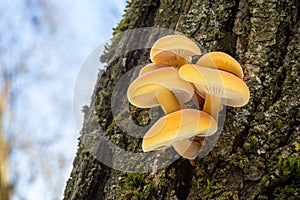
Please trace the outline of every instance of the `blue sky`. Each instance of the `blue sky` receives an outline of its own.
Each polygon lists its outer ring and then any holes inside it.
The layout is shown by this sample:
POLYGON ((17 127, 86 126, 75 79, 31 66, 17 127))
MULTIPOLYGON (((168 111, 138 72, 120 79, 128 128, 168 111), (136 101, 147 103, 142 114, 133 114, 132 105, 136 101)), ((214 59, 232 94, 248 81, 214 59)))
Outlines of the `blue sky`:
POLYGON ((88 0, 83 1, 75 0, 1 0, 0 5, 0 55, 1 79, 0 86, 3 85, 3 73, 8 72, 12 78, 12 96, 10 100, 11 110, 7 110, 4 120, 5 134, 11 145, 11 152, 9 160, 10 166, 9 171, 11 180, 15 185, 13 200, 26 199, 61 199, 66 180, 69 176, 72 167, 72 163, 77 147, 78 130, 74 121, 73 106, 73 92, 77 76, 84 61, 97 46, 109 40, 112 34, 112 29, 121 20, 125 4, 124 0, 120 1, 88 0))

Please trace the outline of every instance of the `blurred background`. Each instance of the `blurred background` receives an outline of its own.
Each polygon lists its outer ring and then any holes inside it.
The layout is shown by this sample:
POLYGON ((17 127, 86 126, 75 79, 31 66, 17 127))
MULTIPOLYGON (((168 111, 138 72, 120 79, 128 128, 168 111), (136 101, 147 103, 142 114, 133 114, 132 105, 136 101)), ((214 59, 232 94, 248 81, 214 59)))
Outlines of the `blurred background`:
MULTIPOLYGON (((72 168, 72 164, 77 148, 77 140, 79 132, 74 121, 73 110, 73 94, 75 82, 81 66, 92 51, 99 45, 111 38, 113 28, 121 20, 126 4, 125 0, 87 0, 83 1, 75 0, 0 0, 0 116, 1 120, 0 127, 0 200, 6 200, 3 191, 9 190, 10 200, 62 199, 64 187, 72 168)), ((81 107, 75 109, 82 110, 81 107)))

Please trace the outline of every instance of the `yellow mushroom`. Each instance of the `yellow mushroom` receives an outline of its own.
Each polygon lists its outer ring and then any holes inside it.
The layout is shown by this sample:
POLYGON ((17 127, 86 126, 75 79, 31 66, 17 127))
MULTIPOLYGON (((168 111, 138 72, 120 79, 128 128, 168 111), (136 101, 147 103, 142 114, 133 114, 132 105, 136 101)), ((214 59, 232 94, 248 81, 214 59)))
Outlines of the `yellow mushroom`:
MULTIPOLYGON (((143 151, 146 152, 158 149, 165 148, 175 143, 184 139, 191 138, 197 135, 203 135, 208 136, 216 132, 217 128, 217 122, 208 114, 202 111, 194 109, 184 109, 169 114, 159 119, 148 131, 144 137, 142 145, 143 151)), ((191 150, 195 153, 199 151, 191 150)), ((193 156, 197 157, 197 154, 193 156)))
POLYGON ((195 87, 200 94, 205 96, 205 101, 203 110, 208 113, 212 116, 218 121, 218 114, 222 107, 222 104, 230 106, 237 107, 242 106, 248 103, 250 97, 250 93, 248 88, 246 84, 238 77, 228 72, 216 69, 201 66, 193 64, 186 64, 179 69, 179 75, 182 79, 192 83, 194 83, 195 87))
POLYGON ((169 67, 170 66, 160 64, 152 63, 146 65, 140 70, 139 75, 140 76, 144 75, 146 73, 151 72, 155 70, 160 69, 165 67, 169 67))
POLYGON ((197 44, 195 43, 190 39, 184 36, 180 35, 169 35, 161 38, 156 41, 152 47, 150 53, 150 58, 153 63, 161 64, 169 66, 177 66, 179 67, 190 62, 193 55, 201 55, 201 51, 197 44))
MULTIPOLYGON (((196 90, 195 92, 205 99, 203 110, 218 121, 219 112, 222 108, 223 104, 236 107, 244 105, 249 101, 250 95, 247 85, 242 81, 243 73, 241 66, 236 60, 227 54, 222 52, 213 52, 205 54, 199 58, 196 65, 184 65, 179 71, 180 77, 190 82, 194 83, 196 90)), ((200 136, 195 136, 194 141, 200 142, 204 151, 210 150, 217 140, 218 136, 216 135, 206 137, 200 136)))
POLYGON ((180 105, 179 102, 182 103, 188 102, 192 97, 194 93, 194 90, 191 84, 179 78, 178 74, 178 70, 174 68, 162 68, 145 74, 139 77, 131 83, 127 91, 127 97, 130 103, 138 107, 143 108, 148 108, 157 106, 161 106, 165 113, 170 113, 180 109, 180 105))
POLYGON ((200 57, 196 63, 198 65, 211 68, 215 68, 221 70, 226 71, 233 74, 237 76, 241 79, 243 78, 243 71, 239 63, 233 58, 229 55, 223 52, 209 52, 211 53, 207 53, 200 57))

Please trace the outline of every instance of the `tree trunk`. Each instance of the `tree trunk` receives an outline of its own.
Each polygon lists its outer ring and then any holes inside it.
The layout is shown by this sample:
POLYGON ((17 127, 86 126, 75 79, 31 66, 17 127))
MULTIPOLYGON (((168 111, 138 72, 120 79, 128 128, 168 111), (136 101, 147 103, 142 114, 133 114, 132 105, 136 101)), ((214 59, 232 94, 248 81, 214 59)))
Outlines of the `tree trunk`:
MULTIPOLYGON (((100 74, 93 94, 90 106, 84 108, 85 118, 79 142, 79 148, 73 164, 73 170, 65 188, 64 199, 207 199, 300 199, 300 132, 299 128, 300 110, 300 89, 299 81, 300 59, 300 2, 295 0, 239 0, 233 1, 161 0, 133 0, 129 4, 124 18, 116 29, 113 42, 101 59, 108 63, 106 71, 100 74), (149 49, 131 51, 118 58, 113 57, 122 49, 129 48, 129 44, 136 43, 147 45, 154 42, 158 35, 128 36, 124 42, 116 33, 140 27, 156 27, 175 30, 197 41, 207 51, 222 51, 231 55, 241 63, 245 75, 244 79, 250 89, 251 96, 248 104, 240 108, 227 108, 225 124, 218 142, 209 154, 203 158, 196 159, 195 166, 191 166, 188 160, 180 158, 173 163, 155 171, 144 173, 129 173, 109 167, 119 165, 113 162, 135 162, 123 156, 121 161, 109 160, 111 163, 105 165, 97 160, 114 155, 112 151, 107 152, 105 142, 92 142, 104 136, 126 151, 141 152, 141 142, 120 129, 111 111, 111 98, 118 80, 128 71, 138 65, 149 63, 149 49), (94 127, 101 128, 104 133, 100 137, 94 127), (86 141, 93 144, 87 147, 86 141)), ((149 110, 135 108, 131 106, 130 113, 137 123, 148 124, 149 110)), ((140 160, 135 164, 137 168, 139 162, 146 161, 140 160)), ((155 164, 155 160, 146 160, 155 164)))
POLYGON ((3 200, 8 200, 9 198, 10 190, 11 188, 8 179, 8 160, 9 148, 9 144, 5 137, 2 122, 4 111, 7 105, 6 104, 8 99, 9 87, 10 85, 8 80, 6 80, 1 91, 0 98, 0 199, 3 200))
POLYGON ((8 179, 7 163, 8 153, 8 145, 4 139, 1 133, 1 129, 0 131, 0 196, 1 200, 8 200, 9 198, 9 188, 10 190, 8 179))

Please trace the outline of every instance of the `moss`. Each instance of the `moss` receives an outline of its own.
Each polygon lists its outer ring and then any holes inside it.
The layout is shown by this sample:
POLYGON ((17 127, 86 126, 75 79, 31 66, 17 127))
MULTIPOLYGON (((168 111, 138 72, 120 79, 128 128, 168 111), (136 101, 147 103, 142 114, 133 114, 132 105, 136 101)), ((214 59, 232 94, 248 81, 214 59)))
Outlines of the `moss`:
POLYGON ((250 17, 251 13, 251 10, 249 5, 246 5, 245 8, 245 13, 247 17, 250 17))
POLYGON ((276 165, 276 174, 280 179, 285 180, 286 180, 290 178, 296 179, 300 178, 300 157, 288 157, 286 158, 280 157, 276 165))
POLYGON ((223 10, 230 10, 235 7, 235 4, 234 3, 230 3, 226 5, 225 5, 223 10))
POLYGON ((270 183, 270 176, 269 175, 265 175, 261 180, 260 183, 263 187, 268 187, 270 183))
POLYGON ((153 197, 155 192, 156 192, 157 187, 153 185, 153 184, 149 177, 147 174, 131 173, 122 173, 121 175, 121 179, 123 183, 122 190, 125 191, 121 199, 131 199, 140 200, 147 199, 151 196, 153 197))
POLYGON ((273 199, 277 200, 286 199, 290 199, 294 200, 295 199, 299 199, 298 192, 298 187, 296 186, 287 186, 281 185, 283 186, 277 187, 272 191, 273 193, 274 198, 273 199))
POLYGON ((286 186, 284 189, 284 192, 289 195, 293 195, 295 192, 295 188, 290 187, 286 186))
POLYGON ((250 142, 251 148, 256 150, 258 148, 259 142, 258 138, 254 135, 250 137, 250 142))
POLYGON ((282 123, 281 119, 277 118, 279 119, 275 119, 275 121, 274 121, 276 125, 277 128, 280 129, 282 128, 282 123))
POLYGON ((284 107, 285 103, 284 101, 280 100, 279 103, 279 105, 281 108, 284 107))
POLYGON ((295 51, 294 54, 294 58, 297 59, 300 57, 300 53, 295 51))
POLYGON ((100 100, 96 107, 96 109, 98 112, 101 108, 101 106, 102 104, 109 95, 109 93, 103 90, 102 89, 99 93, 98 91, 98 95, 100 100))
POLYGON ((265 168, 265 164, 263 162, 259 161, 258 163, 258 167, 262 169, 265 168))
POLYGON ((144 184, 144 177, 140 174, 133 174, 130 173, 126 175, 128 176, 124 179, 124 181, 126 186, 131 187, 139 187, 139 186, 144 184))
MULTIPOLYGON (((125 30, 127 29, 129 24, 129 20, 128 17, 131 11, 131 7, 132 5, 130 1, 127 1, 126 9, 125 9, 124 13, 123 18, 119 23, 115 29, 112 30, 114 30, 113 35, 114 36, 125 30)), ((112 37, 114 38, 116 37, 112 37)))
POLYGON ((300 70, 300 64, 296 64, 296 68, 299 72, 300 70))
POLYGON ((251 144, 249 142, 245 142, 243 146, 243 148, 246 153, 250 153, 251 151, 251 144))
POLYGON ((141 200, 146 199, 146 198, 143 192, 134 191, 133 193, 133 197, 130 199, 135 200, 141 200))
POLYGON ((150 112, 149 114, 149 109, 144 109, 133 106, 130 106, 130 117, 137 125, 142 126, 148 125, 151 121, 150 112))
POLYGON ((222 34, 220 30, 216 30, 214 33, 214 39, 217 40, 222 38, 222 34))
POLYGON ((223 192, 221 196, 216 199, 220 200, 224 200, 229 199, 236 200, 240 199, 238 197, 238 191, 234 190, 233 191, 223 192))
POLYGON ((205 188, 205 190, 208 194, 211 190, 211 183, 209 179, 206 180, 207 184, 205 188))
POLYGON ((280 57, 279 53, 274 51, 271 51, 268 56, 270 64, 277 64, 280 57))
MULTIPOLYGON (((294 145, 294 149, 297 153, 298 152, 300 151, 300 144, 298 142, 294 142, 293 145, 294 145)), ((299 168, 299 170, 300 170, 300 169, 299 168)))
POLYGON ((269 134, 268 136, 268 140, 271 141, 272 141, 276 140, 276 136, 272 134, 269 134))

